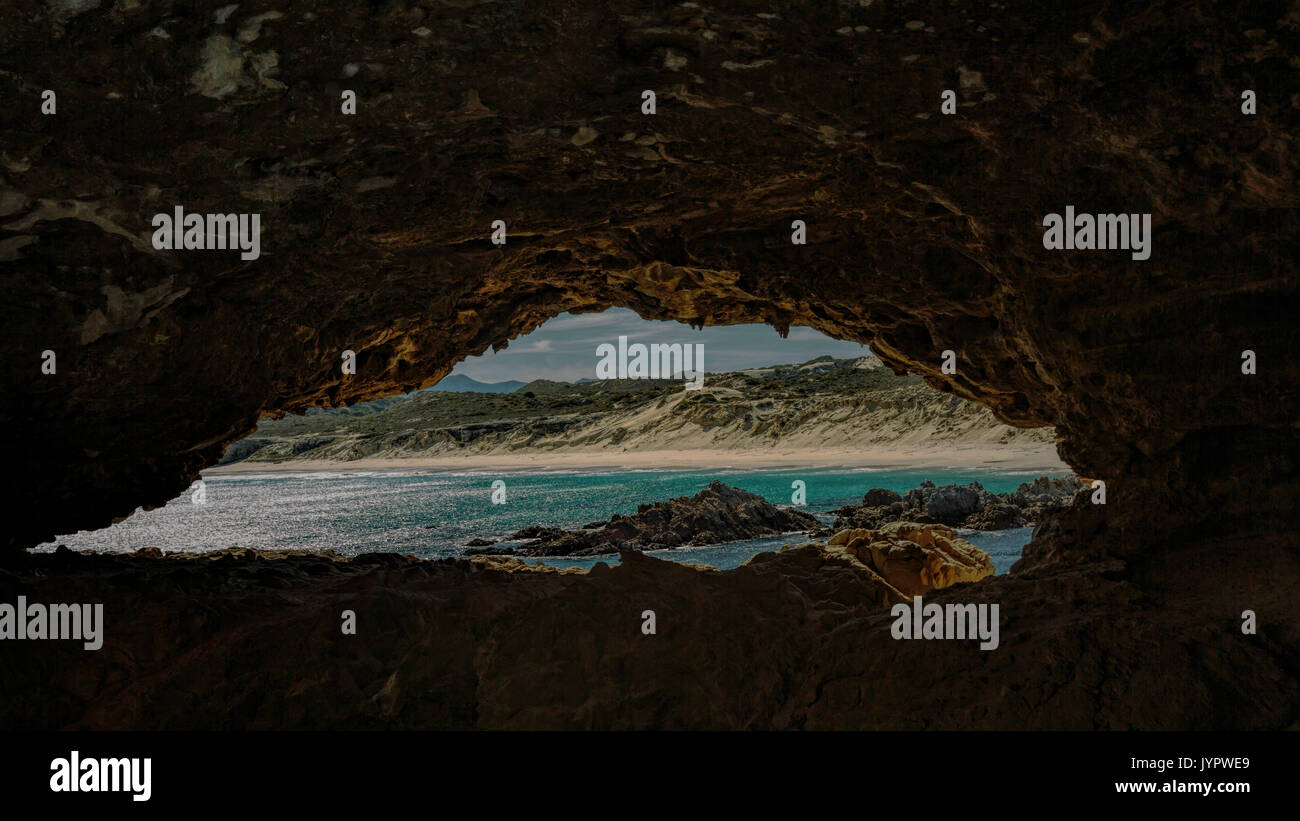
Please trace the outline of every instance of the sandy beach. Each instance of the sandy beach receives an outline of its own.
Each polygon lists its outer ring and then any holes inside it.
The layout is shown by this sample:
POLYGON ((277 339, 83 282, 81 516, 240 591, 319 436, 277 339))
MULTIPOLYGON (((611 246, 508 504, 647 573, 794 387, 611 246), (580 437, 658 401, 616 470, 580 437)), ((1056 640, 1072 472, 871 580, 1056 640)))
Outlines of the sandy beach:
POLYGON ((480 453, 452 456, 393 458, 368 458, 348 461, 296 460, 280 462, 243 462, 206 470, 203 475, 220 475, 316 471, 409 469, 452 470, 529 470, 603 468, 650 469, 699 468, 703 467, 768 469, 785 468, 927 468, 988 469, 1024 472, 1063 473, 1071 469, 1057 457, 1054 445, 1021 446, 951 445, 942 447, 818 448, 745 450, 602 450, 522 451, 511 453, 480 453))

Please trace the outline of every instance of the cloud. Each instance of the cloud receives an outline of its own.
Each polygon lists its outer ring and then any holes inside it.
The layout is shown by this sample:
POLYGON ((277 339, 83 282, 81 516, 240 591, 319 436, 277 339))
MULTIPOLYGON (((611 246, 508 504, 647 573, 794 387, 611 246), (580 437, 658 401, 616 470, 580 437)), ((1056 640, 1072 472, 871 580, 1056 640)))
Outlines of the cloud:
POLYGON ((550 379, 570 381, 594 376, 597 346, 606 343, 616 344, 619 335, 627 336, 630 342, 699 343, 705 346, 706 371, 717 372, 803 362, 824 355, 850 359, 867 353, 866 345, 834 340, 810 328, 794 327, 783 341, 772 327, 759 324, 707 327, 700 331, 673 321, 646 320, 627 308, 612 308, 600 313, 558 315, 503 351, 470 358, 458 364, 453 372, 484 381, 550 379))

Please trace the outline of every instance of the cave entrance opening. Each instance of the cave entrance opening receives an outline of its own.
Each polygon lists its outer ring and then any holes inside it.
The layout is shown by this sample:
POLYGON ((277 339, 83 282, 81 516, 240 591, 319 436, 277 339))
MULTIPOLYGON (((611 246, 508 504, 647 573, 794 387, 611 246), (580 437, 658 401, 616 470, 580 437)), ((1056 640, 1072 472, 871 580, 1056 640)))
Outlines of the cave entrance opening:
POLYGON ((407 553, 428 559, 496 552, 563 567, 590 567, 629 543, 660 556, 727 569, 765 550, 827 537, 844 528, 877 528, 894 520, 953 525, 1005 573, 1029 538, 1032 512, 1016 494, 1035 479, 1069 474, 1056 457, 1051 428, 1017 429, 998 422, 986 408, 934 389, 917 375, 896 375, 865 347, 798 326, 781 334, 762 324, 700 327, 644 319, 626 308, 558 315, 515 341, 463 361, 438 383, 418 391, 262 421, 254 433, 228 446, 222 460, 185 493, 162 508, 138 513, 110 528, 59 538, 74 549, 210 551, 230 547, 407 553), (690 349, 698 370, 676 353, 690 349))

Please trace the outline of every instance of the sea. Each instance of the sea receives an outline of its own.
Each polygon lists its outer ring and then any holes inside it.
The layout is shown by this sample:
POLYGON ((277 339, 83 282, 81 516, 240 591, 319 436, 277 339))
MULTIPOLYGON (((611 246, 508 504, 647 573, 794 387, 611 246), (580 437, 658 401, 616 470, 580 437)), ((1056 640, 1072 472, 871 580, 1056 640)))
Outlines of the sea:
MULTIPOLYGON (((142 510, 107 528, 64 535, 34 549, 47 552, 63 544, 76 551, 127 552, 151 546, 167 551, 203 552, 235 546, 263 549, 329 550, 347 557, 370 552, 391 552, 432 559, 463 555, 466 542, 477 538, 500 542, 528 524, 572 529, 619 514, 633 515, 639 505, 695 494, 715 479, 760 495, 776 505, 793 507, 794 482, 804 482, 805 504, 798 507, 830 525, 832 509, 859 501, 869 488, 885 488, 901 493, 928 479, 938 484, 978 482, 991 492, 1007 492, 1043 473, 964 470, 840 468, 754 470, 738 469, 629 470, 615 469, 500 471, 411 469, 280 472, 210 475, 162 508, 142 510)), ((792 534, 706 546, 653 551, 649 554, 669 560, 733 569, 755 554, 811 540, 802 534, 792 534)), ((959 530, 959 535, 989 553, 997 573, 1007 572, 1031 537, 1031 527, 992 532, 959 530)), ((590 568, 597 562, 618 563, 616 556, 528 559, 552 566, 590 568)))

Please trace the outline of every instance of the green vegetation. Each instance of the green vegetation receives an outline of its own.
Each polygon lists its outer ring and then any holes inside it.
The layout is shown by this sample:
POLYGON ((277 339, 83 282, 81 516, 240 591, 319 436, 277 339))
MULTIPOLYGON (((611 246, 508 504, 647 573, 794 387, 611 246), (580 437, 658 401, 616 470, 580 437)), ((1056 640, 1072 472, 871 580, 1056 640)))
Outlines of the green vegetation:
POLYGON ((700 391, 684 392, 682 380, 616 380, 570 383, 537 379, 510 393, 449 392, 432 389, 336 409, 313 409, 305 415, 262 421, 254 435, 230 448, 225 462, 251 457, 258 461, 297 458, 354 459, 386 449, 420 450, 437 445, 457 447, 489 433, 495 435, 511 431, 530 437, 551 435, 608 414, 656 406, 669 399, 681 399, 679 409, 695 424, 708 428, 738 420, 754 432, 772 427, 772 420, 751 418, 753 413, 781 408, 792 414, 791 400, 805 407, 810 399, 825 408, 827 400, 858 400, 883 394, 896 395, 923 383, 919 376, 896 376, 871 356, 842 360, 824 357, 800 364, 707 375, 700 391))
MULTIPOLYGON (((509 394, 444 392, 432 389, 337 409, 313 409, 304 416, 287 416, 278 420, 263 420, 254 436, 280 439, 323 434, 382 434, 414 430, 434 430, 476 423, 520 421, 567 414, 595 414, 628 408, 682 392, 682 380, 623 380, 593 381, 576 384, 537 379, 509 394)), ((706 375, 703 389, 686 397, 686 403, 704 405, 744 398, 750 402, 822 395, 841 395, 920 384, 921 378, 913 375, 898 377, 885 368, 866 369, 853 367, 860 359, 838 360, 825 357, 800 365, 783 365, 756 371, 706 375)))

